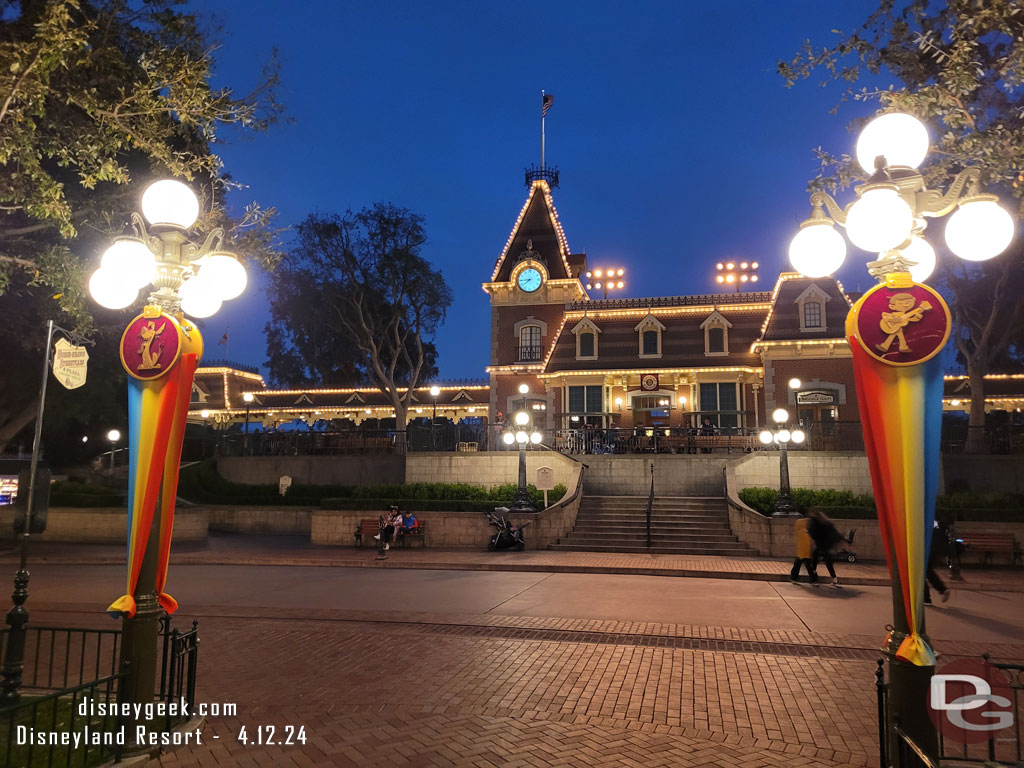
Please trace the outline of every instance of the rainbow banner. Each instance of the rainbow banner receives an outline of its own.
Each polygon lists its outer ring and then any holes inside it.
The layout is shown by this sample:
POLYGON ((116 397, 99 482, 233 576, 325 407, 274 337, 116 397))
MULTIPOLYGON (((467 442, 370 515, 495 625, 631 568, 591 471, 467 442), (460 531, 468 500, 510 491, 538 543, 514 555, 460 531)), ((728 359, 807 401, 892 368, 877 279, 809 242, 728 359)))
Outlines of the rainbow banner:
POLYGON ((883 543, 892 579, 899 584, 908 631, 896 650, 896 658, 922 667, 936 664, 934 653, 924 637, 924 584, 930 548, 938 483, 943 383, 940 354, 948 339, 951 325, 949 310, 941 296, 928 286, 914 283, 908 273, 887 274, 885 283, 872 288, 856 302, 846 320, 846 333, 852 352, 859 407, 883 543))
POLYGON ((161 313, 158 309, 148 307, 126 327, 121 342, 121 361, 129 375, 129 446, 127 558, 128 568, 126 593, 112 603, 106 611, 113 617, 133 617, 136 612, 135 593, 152 526, 159 517, 159 541, 156 588, 160 605, 170 614, 178 607, 176 601, 164 591, 168 567, 180 457, 194 373, 202 352, 202 340, 197 328, 189 321, 161 313))

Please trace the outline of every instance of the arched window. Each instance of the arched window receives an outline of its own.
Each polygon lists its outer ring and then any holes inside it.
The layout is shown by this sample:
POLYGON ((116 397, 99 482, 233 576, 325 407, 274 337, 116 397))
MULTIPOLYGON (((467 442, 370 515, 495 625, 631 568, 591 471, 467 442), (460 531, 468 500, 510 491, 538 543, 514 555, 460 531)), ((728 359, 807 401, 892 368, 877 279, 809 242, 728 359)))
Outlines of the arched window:
POLYGON ((520 328, 519 361, 538 361, 542 359, 542 329, 537 325, 526 325, 520 328))
POLYGON ((596 359, 598 356, 598 335, 602 331, 589 317, 585 317, 573 327, 571 332, 576 336, 576 358, 581 360, 584 359, 596 359))
POLYGON ((666 329, 665 325, 658 320, 650 311, 634 328, 638 335, 638 353, 641 358, 660 358, 662 354, 662 334, 666 329))
POLYGON ((647 330, 643 332, 642 346, 643 354, 646 355, 657 355, 659 350, 658 337, 660 333, 656 330, 647 330))
POLYGON ((714 311, 700 325, 705 335, 705 355, 727 355, 729 351, 728 331, 733 326, 720 312, 714 311))
POLYGON ((707 330, 707 353, 725 353, 725 328, 715 327, 707 330))

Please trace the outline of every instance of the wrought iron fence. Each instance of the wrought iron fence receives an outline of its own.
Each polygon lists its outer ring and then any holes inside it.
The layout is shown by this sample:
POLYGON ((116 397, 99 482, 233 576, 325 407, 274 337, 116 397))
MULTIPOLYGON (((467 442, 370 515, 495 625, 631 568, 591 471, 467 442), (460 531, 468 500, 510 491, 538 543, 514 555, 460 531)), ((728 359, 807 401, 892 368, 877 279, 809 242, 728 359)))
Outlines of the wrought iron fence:
POLYGON ((898 721, 889 723, 888 695, 890 686, 885 682, 884 660, 878 659, 878 667, 875 673, 878 709, 880 764, 884 768, 939 768, 942 761, 951 760, 959 764, 992 766, 1005 765, 1020 765, 1024 759, 1024 723, 1021 718, 1024 711, 1024 665, 993 662, 987 653, 982 657, 993 666, 1007 674, 1013 694, 1012 707, 1013 723, 1009 728, 993 732, 990 738, 977 744, 954 743, 944 737, 940 729, 938 736, 939 762, 935 762, 902 728, 898 721), (889 755, 888 732, 891 726, 893 736, 894 754, 889 755))
POLYGON ((717 434, 702 434, 697 431, 680 428, 641 428, 628 429, 565 429, 549 431, 545 441, 558 451, 570 454, 625 454, 648 453, 703 454, 714 452, 747 453, 761 447, 756 435, 751 430, 735 429, 723 430, 717 434))
MULTIPOLYGON (((124 693, 129 690, 130 668, 120 659, 121 631, 79 628, 31 626, 26 629, 25 656, 18 703, 0 709, 0 768, 24 768, 30 766, 89 766, 108 759, 119 761, 124 749, 132 744, 122 706, 124 693), (61 734, 71 734, 68 744, 59 743, 61 734), (72 741, 74 734, 82 735, 77 744, 72 741), (58 734, 57 744, 49 735, 58 734)), ((184 633, 170 627, 171 617, 164 615, 160 623, 162 654, 157 701, 168 704, 160 720, 147 725, 148 730, 169 730, 181 724, 195 704, 199 639, 197 621, 184 633), (188 707, 170 707, 174 702, 184 702, 188 707)), ((1 631, 5 651, 9 630, 1 631)))
POLYGON ((942 452, 947 453, 960 453, 964 452, 971 437, 977 437, 978 441, 985 452, 991 454, 1011 454, 1024 453, 1024 425, 1012 424, 971 427, 961 422, 945 422, 942 428, 942 452))

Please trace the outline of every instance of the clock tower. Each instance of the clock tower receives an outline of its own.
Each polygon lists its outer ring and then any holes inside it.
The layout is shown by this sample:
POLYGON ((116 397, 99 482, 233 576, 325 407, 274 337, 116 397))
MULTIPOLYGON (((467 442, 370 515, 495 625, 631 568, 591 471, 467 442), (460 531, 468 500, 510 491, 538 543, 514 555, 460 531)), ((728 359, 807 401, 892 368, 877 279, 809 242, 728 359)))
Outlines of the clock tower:
POLYGON ((549 181, 538 173, 526 175, 530 191, 502 252, 497 259, 490 281, 483 284, 491 303, 491 350, 489 370, 491 391, 490 424, 508 422, 513 411, 528 410, 536 428, 553 428, 557 392, 549 392, 538 376, 563 323, 566 303, 589 299, 579 277, 586 269, 586 254, 571 254, 553 203, 549 181), (528 393, 520 392, 522 385, 527 385, 528 393))

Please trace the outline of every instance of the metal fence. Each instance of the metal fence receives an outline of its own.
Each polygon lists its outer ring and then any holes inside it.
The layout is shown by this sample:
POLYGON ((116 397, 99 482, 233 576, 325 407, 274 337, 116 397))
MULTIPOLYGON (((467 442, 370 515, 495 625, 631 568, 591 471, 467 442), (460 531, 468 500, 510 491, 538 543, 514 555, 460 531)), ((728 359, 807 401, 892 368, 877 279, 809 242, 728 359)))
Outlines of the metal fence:
POLYGON ((888 703, 889 684, 885 682, 884 663, 880 658, 875 672, 877 697, 879 732, 880 764, 883 768, 938 768, 942 761, 954 761, 959 764, 991 766, 1006 765, 1021 765, 1024 760, 1024 723, 1021 718, 1024 711, 1024 665, 993 662, 987 654, 982 657, 989 663, 1006 674, 1013 696, 1012 704, 1013 724, 1009 728, 993 732, 990 738, 977 744, 955 743, 945 738, 940 729, 938 737, 939 763, 927 754, 902 728, 899 722, 890 722, 888 703), (891 755, 888 735, 891 727, 893 736, 892 743, 894 747, 891 755))
MULTIPOLYGON (((25 768, 31 766, 89 766, 107 760, 119 761, 124 750, 132 744, 127 726, 131 719, 122 716, 120 707, 128 690, 131 672, 120 659, 121 631, 62 627, 26 627, 25 657, 18 703, 0 710, 0 767, 5 768, 25 768), (78 744, 53 743, 49 733, 84 734, 78 744), (46 738, 31 738, 41 732, 46 738), (95 740, 85 737, 90 731, 95 740)), ((199 640, 197 621, 184 633, 170 627, 170 617, 160 618, 161 662, 157 702, 186 702, 188 708, 166 706, 164 717, 147 725, 148 729, 167 731, 181 724, 195 703, 199 640)), ((3 629, 1 639, 5 650, 9 630, 3 629)))

